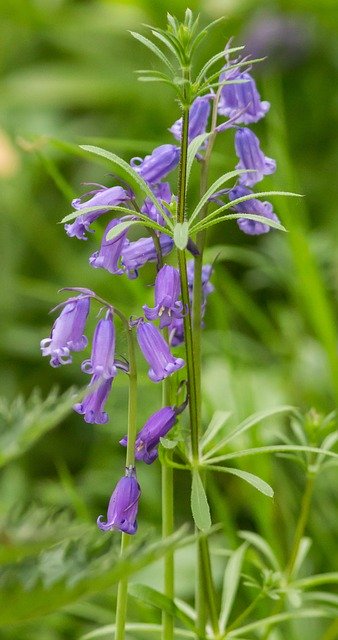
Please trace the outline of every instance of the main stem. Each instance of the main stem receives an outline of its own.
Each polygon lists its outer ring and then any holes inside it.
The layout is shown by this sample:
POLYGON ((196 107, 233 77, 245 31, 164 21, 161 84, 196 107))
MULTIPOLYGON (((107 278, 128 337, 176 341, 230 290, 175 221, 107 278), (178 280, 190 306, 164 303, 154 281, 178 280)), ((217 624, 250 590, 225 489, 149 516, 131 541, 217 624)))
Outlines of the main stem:
MULTIPOLYGON (((127 334, 128 343, 129 367, 129 391, 128 414, 128 430, 126 460, 126 467, 134 467, 135 463, 136 417, 137 419, 137 373, 133 333, 126 318, 118 313, 124 324, 127 334)), ((123 578, 119 581, 117 595, 115 640, 124 640, 125 636, 125 628, 127 607, 128 587, 128 578, 123 578)), ((122 532, 120 553, 122 557, 130 543, 130 535, 122 532)))
MULTIPOLYGON (((173 487, 173 468, 163 462, 162 467, 162 536, 164 540, 174 532, 174 510, 173 487)), ((164 595, 171 600, 174 598, 174 557, 172 549, 168 549, 164 558, 164 595)), ((174 620, 172 615, 165 611, 162 612, 162 640, 173 640, 174 636, 174 620)), ((163 381, 162 394, 162 405, 167 406, 171 405, 171 393, 170 376, 163 381)), ((170 450, 166 450, 167 458, 171 458, 172 454, 170 450)), ((164 329, 164 336, 168 341, 168 330, 164 329)))
MULTIPOLYGON (((199 465, 199 441, 201 429, 201 412, 200 373, 201 365, 200 348, 196 354, 193 335, 191 306, 190 301, 188 283, 185 251, 178 249, 178 260, 180 275, 182 300, 187 312, 184 317, 184 331, 187 367, 191 447, 192 463, 197 469, 199 465)), ((216 637, 219 633, 214 585, 212 576, 208 543, 207 538, 201 538, 198 543, 196 605, 198 609, 197 629, 203 635, 205 628, 205 601, 207 603, 214 633, 216 637)), ((187 156, 189 136, 189 107, 184 106, 182 116, 181 155, 178 192, 177 222, 182 224, 185 220, 186 206, 187 166, 187 156)), ((200 331, 201 315, 199 310, 199 333, 200 331)))

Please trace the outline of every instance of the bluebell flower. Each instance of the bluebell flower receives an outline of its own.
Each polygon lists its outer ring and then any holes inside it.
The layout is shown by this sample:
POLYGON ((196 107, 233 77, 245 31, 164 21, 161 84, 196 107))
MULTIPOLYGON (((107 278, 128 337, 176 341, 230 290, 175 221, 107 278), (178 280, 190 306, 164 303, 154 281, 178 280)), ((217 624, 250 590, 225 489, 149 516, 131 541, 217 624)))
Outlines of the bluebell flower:
POLYGON ((116 376, 117 370, 114 363, 115 351, 115 330, 112 312, 108 311, 105 318, 99 320, 95 329, 92 346, 91 358, 84 361, 81 366, 83 372, 90 374, 94 374, 103 378, 104 379, 110 379, 116 376))
POLYGON ((110 392, 114 377, 108 379, 102 378, 100 375, 94 374, 88 386, 88 392, 83 401, 74 405, 73 408, 76 412, 84 416, 84 419, 86 423, 104 424, 108 422, 108 415, 104 410, 104 406, 110 392))
POLYGON ((252 187, 258 182, 262 180, 264 176, 275 172, 276 168, 276 161, 264 155, 260 148, 260 142, 257 136, 248 128, 238 128, 235 135, 235 147, 236 153, 240 161, 236 166, 236 169, 243 170, 255 170, 240 175, 238 179, 240 184, 248 187, 252 187))
POLYGON ((220 82, 238 80, 242 81, 240 83, 226 84, 222 87, 218 109, 218 113, 233 119, 233 122, 247 124, 259 121, 266 114, 270 107, 270 103, 266 101, 261 101, 255 82, 251 75, 247 71, 241 72, 239 68, 233 69, 225 67, 223 72, 220 77, 220 82))
POLYGON ((90 297, 81 295, 77 297, 71 298, 58 306, 63 306, 60 316, 56 320, 53 325, 50 337, 43 339, 40 343, 41 350, 43 356, 51 356, 50 362, 51 366, 55 367, 72 362, 71 351, 80 351, 84 349, 88 342, 87 337, 83 334, 90 306, 90 297))
MULTIPOLYGON (((266 201, 262 201, 256 198, 252 198, 235 205, 231 208, 238 213, 249 214, 253 214, 265 217, 275 221, 276 222, 280 221, 274 212, 272 204, 266 201)), ((269 232, 272 228, 270 226, 263 223, 244 218, 241 218, 237 220, 238 227, 245 233, 249 235, 258 235, 269 232)), ((231 201, 253 193, 250 189, 242 186, 237 186, 230 190, 228 194, 229 200, 231 201)))
POLYGON ((100 249, 92 254, 89 259, 91 266, 95 268, 102 268, 113 274, 121 275, 123 271, 119 265, 122 251, 127 241, 126 239, 128 231, 128 229, 126 229, 117 236, 110 240, 106 239, 108 232, 123 220, 117 218, 110 221, 105 230, 104 233, 100 249))
POLYGON ((103 531, 118 530, 125 533, 131 534, 135 534, 137 530, 137 521, 138 503, 141 492, 140 487, 136 478, 135 468, 127 469, 126 475, 119 480, 110 499, 107 512, 107 522, 102 522, 102 516, 98 516, 97 523, 98 527, 103 531))
POLYGON ((168 345, 158 329, 151 323, 140 321, 137 327, 137 339, 141 350, 145 358, 151 367, 148 373, 149 378, 154 382, 158 382, 164 379, 179 369, 186 365, 182 358, 175 358, 171 353, 168 345))
POLYGON ((111 206, 118 205, 132 198, 132 194, 127 192, 126 190, 119 186, 109 188, 99 185, 101 188, 84 195, 80 198, 77 198, 72 201, 72 206, 76 211, 90 207, 103 207, 99 209, 78 216, 73 223, 65 224, 65 229, 68 236, 75 237, 79 239, 86 240, 86 231, 93 232, 90 228, 91 224, 104 213, 107 212, 106 206, 111 206), (83 202, 83 198, 89 195, 93 196, 89 199, 83 202))
MULTIPOLYGON (((122 267, 130 279, 133 279, 137 277, 139 268, 146 264, 148 262, 157 262, 158 257, 152 237, 148 237, 133 241, 126 240, 121 253, 121 261, 122 267)), ((164 234, 159 234, 159 240, 163 256, 169 254, 173 248, 174 242, 172 238, 164 234)))
MULTIPOLYGON (((144 202, 141 208, 141 213, 144 213, 149 216, 149 218, 158 224, 164 226, 165 222, 163 218, 157 208, 151 200, 147 197, 144 202)), ((160 182, 159 184, 153 185, 151 189, 153 193, 160 201, 164 201, 170 204, 172 197, 171 189, 168 182, 160 182)), ((170 218, 171 214, 167 208, 165 208, 166 213, 170 218)))
MULTIPOLYGON (((214 96, 210 94, 196 98, 191 105, 189 112, 189 133, 188 131, 189 142, 200 134, 205 133, 210 113, 210 101, 214 96)), ((182 129, 182 118, 179 118, 172 126, 169 130, 177 140, 181 141, 182 129)))
POLYGON ((178 346, 184 343, 184 322, 183 318, 173 318, 168 328, 169 334, 169 344, 173 346, 173 347, 178 346))
MULTIPOLYGON (((151 416, 142 428, 137 435, 135 443, 135 458, 138 460, 142 460, 147 464, 151 464, 158 456, 158 446, 160 442, 160 438, 165 436, 174 425, 176 421, 177 412, 174 407, 167 406, 162 408, 151 416)), ((120 440, 120 445, 127 446, 128 441, 127 436, 120 440)))
POLYGON ((180 156, 180 148, 174 145, 168 144, 164 144, 154 149, 151 155, 146 156, 144 159, 137 157, 132 158, 130 162, 133 169, 147 182, 152 185, 157 183, 178 165, 180 156))
POLYGON ((160 328, 170 325, 172 318, 181 318, 183 314, 183 303, 179 301, 180 291, 180 278, 178 270, 169 265, 164 265, 159 271, 156 277, 155 284, 155 307, 151 308, 145 305, 143 307, 146 319, 153 321, 160 318, 160 328))

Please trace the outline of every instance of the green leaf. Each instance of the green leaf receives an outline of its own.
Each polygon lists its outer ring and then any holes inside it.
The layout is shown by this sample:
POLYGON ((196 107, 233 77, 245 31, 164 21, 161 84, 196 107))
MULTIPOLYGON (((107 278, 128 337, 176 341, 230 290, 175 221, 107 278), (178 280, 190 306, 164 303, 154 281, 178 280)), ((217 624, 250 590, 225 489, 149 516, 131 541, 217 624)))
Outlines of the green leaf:
MULTIPOLYGON (((154 635, 159 638, 161 637, 162 629, 162 625, 147 623, 137 623, 127 622, 125 626, 126 631, 136 635, 139 633, 141 634, 141 640, 148 637, 149 634, 154 635)), ((115 636, 116 626, 115 624, 110 624, 95 630, 80 637, 80 640, 93 640, 96 638, 103 638, 107 637, 110 639, 115 636)), ((196 638, 196 633, 180 628, 174 628, 174 637, 180 639, 191 638, 192 639, 196 638)), ((133 634, 128 637, 132 638, 133 634)))
POLYGON ((210 510, 205 490, 198 471, 194 470, 192 474, 191 508, 196 527, 202 531, 207 531, 211 526, 210 510))
POLYGON ((216 411, 213 416, 206 430, 203 434, 200 441, 201 449, 203 451, 207 444, 213 440, 223 426, 231 416, 231 412, 227 411, 216 411))
POLYGON ((118 236, 124 231, 128 229, 132 226, 136 224, 142 224, 141 222, 133 220, 127 220, 129 221, 125 221, 121 222, 109 230, 105 237, 106 241, 110 241, 117 237, 118 236))
POLYGON ((221 632, 224 633, 226 629, 227 624, 239 585, 240 575, 245 553, 247 549, 247 543, 243 543, 237 550, 233 552, 229 559, 225 570, 223 584, 221 608, 219 622, 221 632))
POLYGON ((230 468, 221 466, 213 465, 206 465, 207 469, 231 474, 237 476, 245 481, 251 485, 259 491, 265 495, 269 497, 273 497, 274 492, 271 486, 259 477, 251 473, 235 468, 230 468))
POLYGON ((283 613, 270 616, 251 623, 229 632, 226 638, 236 638, 241 635, 261 628, 265 628, 287 620, 295 620, 305 618, 309 618, 328 617, 328 613, 323 610, 311 608, 313 609, 302 609, 289 613, 283 613))
POLYGON ((312 544, 312 540, 307 537, 303 537, 300 542, 298 549, 297 554, 293 563, 293 568, 291 573, 290 578, 295 578, 298 574, 307 555, 309 551, 312 544))
POLYGON ((291 413, 295 411, 295 407, 288 405, 283 405, 278 407, 272 408, 253 414, 240 423, 239 425, 230 430, 228 434, 207 453, 206 458, 209 458, 220 450, 232 440, 237 437, 267 418, 273 417, 281 413, 291 413))
POLYGON ((178 441, 176 440, 171 440, 167 438, 161 437, 160 438, 160 442, 165 449, 174 449, 178 443, 178 441))
POLYGON ((201 146, 210 135, 210 131, 209 133, 204 133, 197 136, 191 141, 188 147, 187 154, 187 183, 188 183, 193 163, 196 155, 201 146))
POLYGON ((173 234, 174 241, 177 248, 181 250, 185 249, 187 245, 189 236, 188 237, 189 231, 189 225, 187 221, 181 223, 176 223, 174 227, 173 234))
MULTIPOLYGON (((302 197, 301 195, 292 192, 270 191, 265 192, 260 192, 254 193, 235 199, 230 202, 223 205, 219 208, 207 215, 203 220, 199 222, 191 228, 191 232, 196 232, 201 225, 208 223, 224 211, 236 205, 251 199, 261 198, 261 197, 278 195, 294 197, 302 197)), ((239 217, 244 217, 249 214, 240 214, 239 217)), ((243 171, 240 172, 243 173, 243 171)))
POLYGON ((261 553, 269 562, 272 568, 274 568, 278 573, 281 569, 279 563, 276 556, 268 543, 260 535, 250 531, 239 531, 238 536, 243 539, 252 545, 261 552, 261 553))
POLYGON ((129 587, 129 593, 136 598, 150 605, 168 613, 182 622, 186 627, 192 631, 196 631, 195 626, 191 619, 181 610, 177 606, 174 601, 158 591, 146 585, 131 583, 129 587))
MULTIPOLYGON (((322 454, 323 450, 319 448, 299 445, 270 445, 262 447, 257 447, 245 450, 241 450, 218 456, 213 458, 209 457, 209 451, 204 457, 204 461, 206 460, 212 464, 236 458, 246 457, 263 453, 276 453, 291 452, 318 453, 322 454)), ((331 458, 338 460, 338 454, 331 451, 325 451, 325 456, 331 458)))
POLYGON ((8 405, 4 398, 0 398, 0 468, 24 453, 36 443, 43 435, 56 426, 70 413, 74 404, 82 399, 87 390, 85 389, 79 393, 72 389, 68 390, 65 394, 59 395, 57 390, 53 389, 46 399, 42 399, 39 390, 34 391, 25 403, 20 396, 12 405, 8 405))
MULTIPOLYGON (((211 196, 226 182, 231 179, 236 177, 247 171, 244 170, 235 170, 226 173, 219 177, 209 188, 201 199, 191 215, 189 219, 190 227, 193 221, 198 215, 201 210, 208 201, 211 196)), ((197 225, 191 228, 195 229, 197 225)), ((207 217, 204 222, 209 218, 207 217)))
POLYGON ((161 50, 154 43, 144 36, 136 32, 130 31, 131 35, 140 42, 152 51, 170 70, 173 75, 175 74, 174 68, 170 62, 161 50))
POLYGON ((162 216, 165 220, 169 228, 173 229, 173 224, 158 199, 156 198, 148 185, 141 177, 127 162, 115 154, 99 147, 88 145, 81 145, 80 148, 88 152, 104 158, 120 168, 128 176, 126 177, 139 187, 153 203, 162 216))
MULTIPOLYGON (((225 58, 225 51, 223 48, 223 50, 219 52, 210 58, 205 64, 200 71, 197 77, 196 78, 195 82, 199 84, 204 78, 204 77, 212 65, 216 63, 219 59, 225 58)), ((231 55, 233 53, 240 51, 244 49, 244 46, 238 46, 240 47, 235 47, 230 49, 226 51, 227 55, 231 55)))
POLYGON ((246 219, 261 223, 277 230, 287 232, 286 228, 282 224, 264 216, 254 214, 242 213, 236 213, 223 216, 211 221, 204 223, 202 221, 191 230, 192 233, 196 233, 197 229, 199 231, 204 230, 210 227, 225 221, 237 219, 246 219))
POLYGON ((7 574, 3 576, 0 591, 0 599, 6 602, 6 607, 0 608, 0 625, 15 625, 59 610, 63 607, 100 592, 104 592, 123 578, 127 577, 163 557, 168 550, 176 548, 180 542, 185 541, 183 528, 163 541, 147 544, 145 538, 133 539, 125 556, 120 556, 118 541, 114 534, 107 534, 101 543, 101 554, 95 526, 88 530, 85 536, 82 530, 81 534, 63 545, 64 553, 58 553, 58 547, 54 546, 47 550, 34 563, 20 565, 16 564, 14 574, 7 570, 7 574), (48 577, 49 587, 44 582, 42 576, 48 577), (50 563, 53 557, 56 563, 53 567, 50 563))

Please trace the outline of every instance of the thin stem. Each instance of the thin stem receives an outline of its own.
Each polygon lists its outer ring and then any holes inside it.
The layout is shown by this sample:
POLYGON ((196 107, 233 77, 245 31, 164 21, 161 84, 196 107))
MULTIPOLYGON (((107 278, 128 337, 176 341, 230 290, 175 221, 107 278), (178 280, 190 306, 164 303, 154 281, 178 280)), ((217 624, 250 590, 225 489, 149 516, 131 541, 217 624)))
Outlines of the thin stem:
POLYGON ((201 536, 199 545, 203 567, 204 582, 205 586, 204 587, 207 597, 208 606, 211 624, 215 638, 219 637, 219 630, 218 615, 216 599, 216 594, 213 581, 209 549, 207 537, 201 536))
MULTIPOLYGON (((134 467, 135 463, 135 444, 137 428, 137 372, 134 343, 133 331, 124 315, 118 313, 126 329, 128 344, 129 368, 129 391, 128 414, 128 430, 126 460, 126 467, 134 467)), ((125 636, 125 630, 128 592, 128 578, 123 578, 119 581, 117 595, 115 640, 124 640, 125 636)), ((122 557, 130 543, 130 535, 122 532, 120 553, 122 557)))
MULTIPOLYGON (((309 473, 306 480, 306 484, 302 500, 299 516, 297 522, 292 546, 289 559, 286 566, 284 574, 287 582, 292 576, 292 575, 299 550, 300 543, 304 535, 306 525, 308 520, 313 492, 315 476, 309 473)), ((279 601, 273 610, 271 615, 278 614, 282 607, 284 601, 279 601)), ((262 639, 263 640, 268 640, 270 633, 271 627, 269 624, 262 639)))
MULTIPOLYGON (((163 541, 174 532, 174 521, 173 468, 163 461, 162 466, 162 535, 163 541)), ((165 596, 172 600, 174 597, 174 555, 172 549, 168 549, 164 558, 164 592, 165 596)), ((173 640, 174 636, 174 620, 173 616, 163 610, 162 617, 162 640, 173 640)), ((171 404, 171 385, 170 376, 163 381, 162 390, 162 406, 168 406, 171 404)), ((168 329, 164 328, 164 337, 168 341, 168 329)), ((172 452, 168 449, 167 453, 167 457, 170 461, 172 457, 172 452)))
POLYGON ((226 631, 227 633, 239 627, 246 618, 250 615, 257 605, 260 600, 264 597, 264 593, 260 592, 256 597, 242 612, 227 628, 226 631))
POLYGON ((304 535, 306 525, 308 520, 313 492, 315 476, 311 475, 308 475, 301 505, 300 513, 296 527, 290 557, 285 572, 287 579, 291 577, 298 554, 301 541, 304 535))

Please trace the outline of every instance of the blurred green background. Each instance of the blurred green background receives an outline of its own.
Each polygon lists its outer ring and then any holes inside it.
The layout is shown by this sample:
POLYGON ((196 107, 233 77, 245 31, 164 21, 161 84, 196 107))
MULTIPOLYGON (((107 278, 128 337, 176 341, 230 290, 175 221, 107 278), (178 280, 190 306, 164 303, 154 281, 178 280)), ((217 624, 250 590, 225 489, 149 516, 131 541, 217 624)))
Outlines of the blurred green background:
MULTIPOLYGON (((125 157, 143 156, 155 146, 172 141, 168 129, 178 116, 178 108, 168 87, 138 83, 134 70, 156 65, 149 52, 132 38, 127 30, 143 31, 142 23, 164 26, 166 10, 182 18, 185 7, 182 1, 16 0, 0 7, 0 179, 2 202, 0 295, 1 319, 1 394, 5 399, 1 410, 6 420, 15 425, 17 407, 12 410, 14 423, 10 422, 8 406, 20 395, 27 399, 37 386, 45 398, 55 384, 64 392, 72 385, 82 386, 87 382, 79 367, 83 355, 74 358, 74 366, 53 370, 40 355, 39 341, 49 334, 52 319, 47 312, 64 297, 56 292, 65 285, 93 288, 132 315, 151 297, 152 271, 145 269, 139 281, 115 278, 89 267, 87 259, 100 242, 98 229, 85 244, 66 237, 59 220, 71 211, 70 200, 87 190, 82 182, 112 183, 105 166, 84 159, 68 144, 97 143, 125 157)), ((337 117, 338 11, 334 0, 303 0, 258 2, 251 0, 192 0, 189 8, 201 13, 201 25, 225 15, 198 53, 200 62, 221 49, 231 35, 255 55, 269 58, 254 69, 262 97, 272 103, 267 119, 255 127, 269 156, 277 158, 278 172, 264 181, 264 188, 296 191, 306 196, 301 200, 274 199, 275 209, 289 233, 272 232, 259 238, 244 236, 232 222, 210 233, 210 259, 219 254, 213 279, 217 291, 209 298, 204 338, 204 385, 206 418, 217 408, 232 410, 235 421, 251 412, 285 403, 326 414, 335 407, 338 394, 335 307, 338 282, 337 257, 337 117)), ((93 427, 84 424, 81 417, 70 412, 58 426, 5 467, 0 478, 1 516, 5 524, 13 518, 14 525, 32 504, 42 509, 69 511, 72 519, 89 522, 102 512, 123 465, 123 454, 115 443, 125 433, 127 392, 125 379, 118 377, 108 404, 111 424, 93 427)), ((250 488, 238 494, 236 480, 224 487, 223 478, 215 488, 215 518, 228 522, 228 535, 238 524, 270 535, 275 511, 259 496, 257 512, 249 507, 250 488)), ((337 533, 337 492, 332 486, 333 475, 326 474, 310 527, 316 540, 313 564, 326 571, 338 557, 333 538, 337 533)), ((288 528, 295 515, 301 478, 280 463, 257 462, 283 496, 280 546, 288 539, 288 528)), ((46 625, 3 630, 3 638, 73 638, 88 629, 82 618, 54 618, 46 625)), ((141 519, 143 531, 148 524, 158 527, 159 471, 157 467, 140 471, 143 493, 141 519)), ((160 403, 160 389, 150 384, 143 365, 140 380, 140 424, 160 403)), ((217 144, 212 171, 214 177, 234 166, 231 135, 223 134, 217 144)), ((178 507, 178 521, 186 520, 189 498, 178 507)), ((256 444, 272 437, 268 427, 256 434, 256 444)), ((197 172, 191 184, 191 202, 197 196, 197 172)), ((125 354, 125 341, 120 337, 117 352, 125 354)), ((187 480, 181 482, 183 499, 187 480)))

